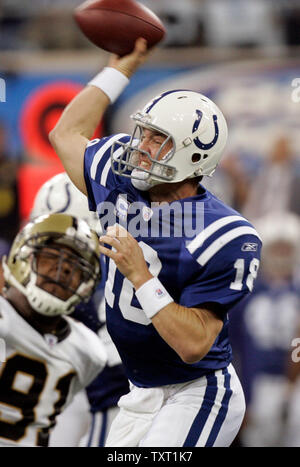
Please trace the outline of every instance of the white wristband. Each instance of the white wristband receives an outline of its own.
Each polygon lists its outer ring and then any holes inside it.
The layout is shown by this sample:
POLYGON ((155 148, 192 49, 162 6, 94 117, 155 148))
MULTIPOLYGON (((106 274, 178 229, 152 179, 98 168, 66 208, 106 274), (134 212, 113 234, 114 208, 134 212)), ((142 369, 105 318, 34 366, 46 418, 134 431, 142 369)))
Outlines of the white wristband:
POLYGON ((159 280, 156 277, 149 280, 145 283, 136 291, 136 295, 147 317, 150 319, 155 315, 163 308, 169 304, 174 301, 159 280))
POLYGON ((129 79, 122 73, 116 69, 111 67, 106 67, 87 84, 100 88, 109 98, 113 104, 125 88, 129 83, 129 79))

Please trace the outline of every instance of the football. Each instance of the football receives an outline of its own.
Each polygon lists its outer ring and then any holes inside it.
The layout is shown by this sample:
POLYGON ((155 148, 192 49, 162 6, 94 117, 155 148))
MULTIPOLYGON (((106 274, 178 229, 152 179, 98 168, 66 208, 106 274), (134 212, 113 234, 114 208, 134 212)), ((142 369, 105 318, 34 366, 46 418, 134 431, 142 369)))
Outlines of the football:
POLYGON ((84 35, 93 43, 97 46, 105 50, 118 55, 123 56, 129 53, 133 50, 135 42, 138 37, 142 37, 147 40, 148 48, 152 47, 162 40, 165 36, 166 30, 159 18, 148 8, 134 0, 89 0, 78 6, 74 11, 74 18, 84 35))

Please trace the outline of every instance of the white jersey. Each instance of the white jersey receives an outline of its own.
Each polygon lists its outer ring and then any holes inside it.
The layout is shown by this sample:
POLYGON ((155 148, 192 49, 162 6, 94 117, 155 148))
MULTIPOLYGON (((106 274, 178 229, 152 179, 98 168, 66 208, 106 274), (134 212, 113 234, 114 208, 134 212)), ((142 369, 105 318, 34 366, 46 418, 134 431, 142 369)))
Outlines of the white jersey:
POLYGON ((106 351, 98 336, 82 324, 69 317, 64 318, 67 322, 65 335, 58 338, 51 334, 43 335, 33 328, 4 298, 0 296, 0 338, 5 342, 6 352, 6 361, 0 365, 0 445, 29 446, 47 446, 50 431, 55 424, 55 418, 71 401, 76 393, 89 384, 103 368, 106 363, 106 351))

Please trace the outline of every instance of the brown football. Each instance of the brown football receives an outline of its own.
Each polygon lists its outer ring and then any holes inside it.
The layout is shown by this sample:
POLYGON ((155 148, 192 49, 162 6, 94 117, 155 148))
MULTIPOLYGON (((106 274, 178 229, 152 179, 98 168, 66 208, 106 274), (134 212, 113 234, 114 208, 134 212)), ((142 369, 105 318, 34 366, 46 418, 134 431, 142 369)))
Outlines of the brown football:
POLYGON ((123 56, 129 53, 133 50, 135 42, 138 37, 142 37, 147 40, 148 48, 151 48, 163 39, 166 33, 166 29, 158 17, 148 8, 134 0, 88 0, 76 8, 74 12, 74 17, 80 29, 89 40, 97 46, 107 51, 123 56))

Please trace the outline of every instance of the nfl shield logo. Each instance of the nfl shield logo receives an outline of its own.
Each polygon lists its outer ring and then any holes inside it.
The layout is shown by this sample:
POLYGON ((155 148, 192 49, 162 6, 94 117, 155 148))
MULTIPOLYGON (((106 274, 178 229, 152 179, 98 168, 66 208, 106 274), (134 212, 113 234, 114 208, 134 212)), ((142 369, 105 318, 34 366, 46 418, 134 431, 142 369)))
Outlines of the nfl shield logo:
POLYGON ((50 347, 52 347, 57 344, 58 340, 57 336, 53 335, 54 334, 46 333, 48 334, 44 334, 44 337, 47 343, 50 347))
POLYGON ((148 222, 151 218, 153 214, 153 213, 152 209, 146 206, 144 206, 142 210, 142 213, 144 221, 148 222))
POLYGON ((164 291, 158 288, 158 289, 155 290, 155 293, 158 298, 162 298, 160 297, 164 296, 164 291))

